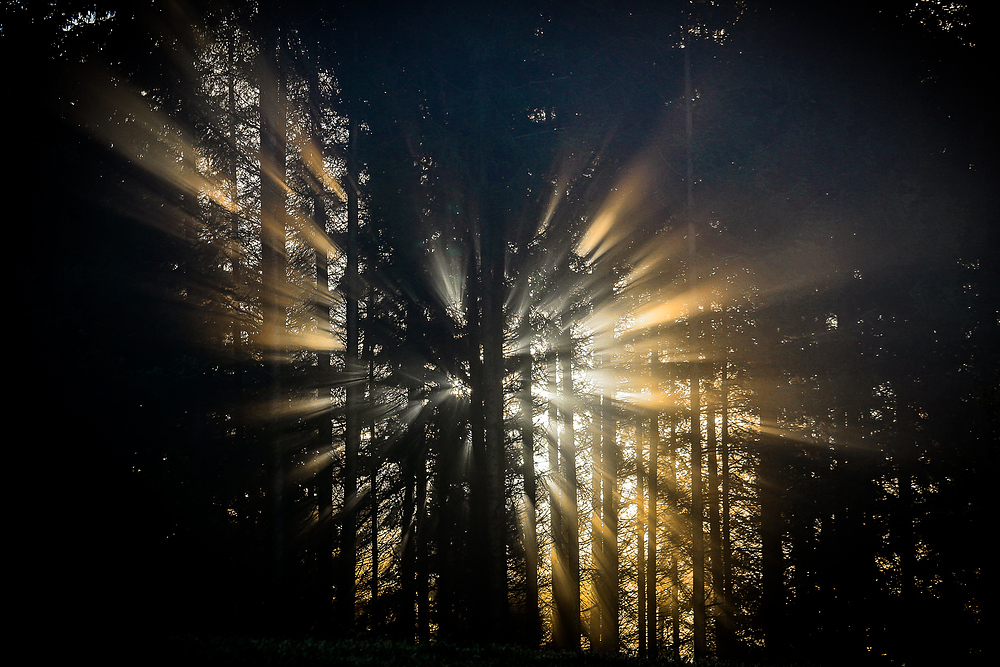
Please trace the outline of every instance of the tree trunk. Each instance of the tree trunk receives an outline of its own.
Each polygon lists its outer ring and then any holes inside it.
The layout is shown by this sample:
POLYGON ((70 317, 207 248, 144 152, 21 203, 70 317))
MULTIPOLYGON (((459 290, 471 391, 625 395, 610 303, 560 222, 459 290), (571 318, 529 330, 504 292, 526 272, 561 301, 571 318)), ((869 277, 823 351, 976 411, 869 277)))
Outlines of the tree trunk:
POLYGON ((700 385, 697 362, 692 362, 691 369, 690 399, 691 403, 690 454, 691 481, 692 561, 693 579, 692 590, 694 645, 696 658, 706 657, 707 649, 706 638, 704 516, 703 482, 702 477, 700 385))
POLYGON ((358 458, 361 429, 360 401, 364 376, 359 361, 359 297, 360 291, 358 247, 359 230, 356 151, 358 132, 357 120, 352 118, 348 151, 348 171, 352 184, 347 188, 348 223, 346 269, 343 281, 346 310, 346 336, 345 359, 346 386, 344 476, 344 507, 342 513, 340 556, 340 584, 338 594, 339 620, 342 630, 349 631, 354 625, 356 601, 357 527, 358 458))
POLYGON ((688 283, 691 296, 689 318, 689 335, 695 360, 691 362, 690 406, 691 410, 691 434, 692 554, 693 582, 692 586, 694 627, 694 655, 696 659, 706 657, 704 539, 701 458, 701 432, 700 381, 698 357, 700 350, 697 320, 699 313, 699 303, 696 293, 697 276, 696 259, 696 239, 697 231, 693 215, 693 150, 692 93, 689 49, 686 44, 684 50, 685 90, 685 115, 687 146, 687 165, 686 176, 689 250, 688 283))
POLYGON ((270 512, 273 553, 273 612, 278 623, 285 617, 287 539, 286 503, 287 466, 279 426, 283 393, 281 378, 281 353, 286 314, 283 297, 285 278, 285 209, 284 188, 286 138, 285 133, 284 88, 277 31, 272 27, 264 29, 262 44, 258 59, 258 72, 260 80, 260 112, 261 135, 260 158, 261 186, 261 296, 263 320, 261 346, 268 375, 270 408, 266 436, 270 451, 270 512))
POLYGON ((519 396, 520 418, 519 426, 522 449, 522 475, 523 479, 525 512, 523 520, 523 547, 525 555, 527 634, 525 641, 529 646, 538 646, 541 638, 541 620, 539 610, 538 581, 538 545, 536 527, 536 513, 537 491, 534 461, 534 437, 532 391, 532 377, 531 332, 527 311, 519 324, 519 337, 521 344, 519 371, 520 375, 520 389, 519 396))
POLYGON ((900 460, 896 465, 896 478, 899 492, 898 503, 890 529, 894 544, 894 551, 898 554, 900 591, 899 604, 902 612, 895 621, 897 642, 901 654, 908 663, 918 657, 915 648, 907 638, 908 633, 900 631, 905 627, 920 626, 912 621, 919 610, 916 572, 918 547, 914 527, 915 497, 911 461, 916 460, 915 452, 918 438, 917 417, 912 406, 899 399, 897 411, 903 445, 900 460))
MULTIPOLYGON (((781 660, 784 653, 784 639, 782 634, 784 589, 783 577, 784 569, 781 545, 782 539, 782 527, 780 497, 779 466, 780 436, 763 434, 760 435, 757 481, 757 490, 760 506, 761 552, 761 585, 760 626, 764 636, 765 648, 770 660, 781 660)), ((771 419, 776 429, 778 422, 778 408, 773 407, 771 419)), ((761 418, 762 425, 769 421, 765 412, 761 418)))
POLYGON ((471 631, 481 633, 487 632, 489 609, 481 602, 483 595, 482 587, 486 586, 489 576, 487 525, 488 505, 484 397, 485 385, 479 333, 482 329, 481 293, 485 290, 475 259, 470 253, 468 286, 469 290, 468 328, 475 338, 469 353, 470 403, 469 422, 472 458, 469 474, 470 491, 469 495, 471 516, 469 542, 471 551, 478 556, 473 559, 465 559, 466 569, 463 573, 469 583, 475 582, 476 590, 462 590, 469 611, 471 631))
POLYGON ((721 634, 717 639, 717 651, 720 657, 727 657, 733 654, 735 647, 735 631, 733 613, 733 589, 731 512, 730 429, 729 424, 730 412, 728 376, 729 361, 725 361, 723 366, 722 389, 722 425, 720 437, 721 478, 721 541, 722 581, 720 607, 721 634))
POLYGON ((558 361, 556 349, 549 349, 546 364, 548 400, 548 459, 550 479, 549 486, 549 500, 552 542, 550 557, 553 602, 551 623, 553 644, 558 648, 563 648, 566 641, 566 621, 563 605, 560 601, 565 594, 566 585, 565 532, 563 527, 565 522, 563 506, 559 448, 559 416, 557 404, 558 386, 558 361))
POLYGON ((647 432, 649 443, 648 486, 647 539, 646 578, 647 652, 652 657, 657 657, 658 651, 657 630, 658 626, 657 613, 657 591, 656 582, 657 560, 657 532, 658 464, 659 435, 658 430, 658 417, 654 415, 648 418, 647 432))
MULTIPOLYGON (((317 569, 317 578, 313 587, 317 602, 317 610, 324 626, 333 620, 333 593, 338 586, 334 557, 336 546, 336 528, 334 524, 334 477, 333 467, 334 431, 331 410, 320 410, 316 425, 317 431, 316 449, 321 462, 315 476, 315 485, 317 520, 313 542, 317 569)), ((319 243, 314 249, 316 296, 313 303, 313 316, 317 331, 332 335, 329 254, 325 243, 319 243)), ((328 404, 332 402, 331 388, 333 384, 332 353, 323 348, 317 354, 316 398, 322 403, 328 404)), ((329 234, 327 203, 330 194, 320 187, 313 192, 313 220, 318 230, 324 235, 329 234)), ((320 119, 312 115, 309 118, 309 133, 317 145, 322 145, 320 119)), ((309 86, 314 96, 320 88, 318 68, 310 68, 309 86)))
POLYGON ((638 652, 640 657, 647 657, 646 606, 647 602, 646 589, 646 574, 645 522, 646 522, 644 497, 645 493, 645 466, 643 461, 644 449, 642 420, 636 415, 635 428, 636 509, 637 567, 637 596, 638 652))
POLYGON ((559 577, 553 570, 555 606, 560 620, 558 626, 561 634, 554 637, 558 648, 566 650, 579 650, 580 630, 580 601, 579 534, 577 504, 577 485, 573 399, 572 362, 572 339, 568 321, 564 319, 559 334, 558 357, 560 407, 557 439, 558 465, 555 483, 558 488, 558 504, 560 536, 557 552, 559 577))
MULTIPOLYGON (((337 584, 333 558, 336 545, 336 533, 333 518, 333 460, 332 456, 334 432, 332 414, 327 410, 321 410, 317 425, 317 451, 322 463, 316 473, 317 521, 315 543, 317 566, 317 590, 320 612, 324 622, 328 622, 332 609, 332 594, 337 584)), ((330 300, 328 255, 325 249, 317 249, 315 253, 317 300, 315 312, 317 330, 330 327, 330 300)), ((317 356, 318 375, 317 392, 319 401, 327 402, 331 401, 332 355, 327 351, 320 351, 317 356)), ((326 210, 322 195, 314 198, 314 219, 320 229, 326 232, 326 210)))
POLYGON ((437 639, 454 641, 462 639, 464 629, 459 626, 459 607, 460 593, 467 582, 460 567, 462 562, 464 549, 463 538, 464 524, 460 523, 458 507, 462 500, 459 490, 466 471, 465 440, 458 403, 451 406, 451 411, 442 415, 442 434, 438 441, 439 449, 435 462, 437 467, 437 503, 439 515, 436 533, 437 537, 436 554, 439 574, 435 600, 439 630, 437 639))
POLYGON ((416 613, 416 636, 419 643, 427 643, 430 639, 429 592, 429 574, 427 528, 428 521, 427 512, 427 462, 421 450, 416 463, 415 477, 415 507, 416 515, 413 522, 415 530, 414 540, 416 613))
POLYGON ((485 551, 482 556, 487 566, 486 576, 488 624, 485 629, 492 641, 505 641, 508 637, 508 602, 506 577, 507 563, 505 481, 505 431, 503 413, 503 380, 505 373, 503 354, 503 320, 502 281, 499 266, 492 266, 486 276, 488 283, 483 292, 482 351, 484 364, 482 369, 485 461, 485 526, 486 536, 485 551))
MULTIPOLYGON (((380 580, 379 519, 379 500, 380 500, 378 471, 381 463, 381 457, 377 444, 377 430, 373 411, 370 415, 368 424, 369 434, 368 452, 369 458, 369 483, 368 502, 371 514, 371 532, 370 536, 371 568, 369 587, 370 591, 371 629, 376 632, 380 624, 379 584, 380 580)), ((371 407, 376 404, 374 373, 375 367, 370 337, 366 335, 365 339, 366 355, 368 359, 368 402, 371 407)), ((368 314, 373 312, 373 296, 369 290, 368 299, 368 314)), ((366 318, 366 323, 370 326, 371 320, 366 318)))
POLYGON ((600 421, 602 458, 601 487, 602 515, 605 528, 603 550, 604 559, 602 567, 601 644, 607 652, 617 652, 619 648, 619 587, 618 524, 619 496, 617 486, 618 464, 618 454, 616 430, 617 421, 611 411, 609 397, 602 396, 600 421))
MULTIPOLYGON (((591 451, 592 464, 591 469, 591 546, 594 571, 593 577, 594 603, 590 616, 589 627, 590 646, 593 651, 605 653, 608 649, 606 642, 606 629, 608 601, 607 597, 608 561, 606 531, 606 524, 603 518, 603 479, 606 472, 604 458, 604 444, 602 439, 604 432, 603 417, 600 402, 594 408, 593 433, 591 451)), ((599 358, 595 364, 601 364, 599 358)))
POLYGON ((482 197, 477 203, 479 213, 477 217, 480 246, 480 294, 481 312, 479 345, 482 358, 482 401, 484 436, 483 510, 484 550, 480 555, 485 567, 485 640, 506 641, 509 637, 509 605, 507 585, 507 521, 505 489, 506 460, 503 391, 505 368, 503 352, 504 332, 504 280, 506 245, 502 231, 507 213, 493 195, 491 140, 486 136, 495 112, 491 96, 494 91, 488 80, 488 69, 480 68, 477 77, 474 111, 478 136, 475 143, 477 191, 482 197))
POLYGON ((402 474, 403 490, 400 541, 401 558, 400 577, 401 601, 399 615, 399 639, 404 642, 414 642, 415 636, 416 618, 415 614, 416 582, 416 559, 415 536, 416 531, 415 482, 416 451, 403 452, 403 457, 400 465, 402 474))
MULTIPOLYGON (((678 565, 680 546, 676 528, 672 533, 672 545, 669 569, 671 645, 670 657, 676 661, 680 659, 680 598, 678 565)), ((676 472, 677 460, 677 416, 671 413, 669 418, 670 440, 670 448, 668 460, 667 483, 672 495, 671 504, 677 513, 678 509, 677 476, 676 472)))
MULTIPOLYGON (((240 231, 239 198, 239 168, 240 157, 237 134, 236 92, 237 88, 235 56, 236 52, 236 30, 231 26, 227 32, 227 113, 226 117, 228 149, 227 175, 229 180, 228 197, 231 208, 228 214, 230 241, 232 248, 241 248, 245 245, 240 231)), ((244 358, 243 339, 245 331, 242 317, 234 311, 230 317, 229 331, 232 341, 234 357, 238 359, 244 358)), ((238 251, 232 250, 227 254, 232 266, 233 282, 234 286, 241 286, 248 278, 244 259, 238 251)))
POLYGON ((722 581, 723 576, 722 571, 721 546, 722 541, 719 500, 718 445, 716 417, 716 407, 710 398, 706 409, 707 417, 706 423, 707 469, 708 494, 706 498, 708 505, 709 538, 709 559, 711 579, 712 621, 711 631, 718 648, 719 621, 722 581))

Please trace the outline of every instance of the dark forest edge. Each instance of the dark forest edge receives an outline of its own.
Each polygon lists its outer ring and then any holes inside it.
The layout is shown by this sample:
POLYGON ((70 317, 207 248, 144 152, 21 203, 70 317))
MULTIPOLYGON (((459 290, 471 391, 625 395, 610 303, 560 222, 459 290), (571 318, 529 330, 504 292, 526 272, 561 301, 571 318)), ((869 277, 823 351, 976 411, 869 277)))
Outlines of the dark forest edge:
MULTIPOLYGON (((521 667, 566 667, 577 666, 600 667, 702 666, 727 667, 778 667, 776 663, 750 662, 735 660, 706 659, 693 661, 658 658, 644 658, 626 654, 600 654, 589 652, 558 651, 511 645, 464 645, 446 642, 421 644, 365 639, 345 639, 335 640, 246 637, 219 637, 184 635, 167 638, 163 647, 170 664, 199 664, 257 666, 270 665, 294 665, 298 667, 349 665, 356 667, 373 667, 381 665, 409 665, 415 667, 448 667, 517 665, 521 667)), ((804 667, 811 662, 782 663, 781 667, 804 667)))

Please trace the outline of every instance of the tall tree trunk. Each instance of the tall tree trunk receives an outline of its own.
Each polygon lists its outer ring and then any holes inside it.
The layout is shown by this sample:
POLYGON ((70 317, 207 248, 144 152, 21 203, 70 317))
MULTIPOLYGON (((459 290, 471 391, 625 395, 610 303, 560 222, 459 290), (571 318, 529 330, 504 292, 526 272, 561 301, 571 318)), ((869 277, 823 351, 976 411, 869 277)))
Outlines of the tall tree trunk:
POLYGON ((701 429, 700 384, 697 361, 691 363, 691 378, 690 399, 691 403, 690 430, 691 508, 692 534, 692 590, 694 645, 696 658, 705 657, 707 652, 706 633, 705 564, 704 529, 704 509, 701 446, 701 429))
MULTIPOLYGON (((593 584, 595 602, 590 615, 589 627, 590 647, 595 652, 607 652, 605 625, 608 604, 607 593, 607 579, 609 575, 607 568, 607 553, 606 524, 603 518, 603 478, 606 473, 604 458, 604 444, 602 440, 604 432, 603 417, 599 401, 594 407, 594 416, 591 455, 592 462, 591 471, 591 540, 592 560, 594 565, 593 584)), ((596 364, 600 366, 600 359, 596 359, 596 364)))
POLYGON ((712 622, 711 629, 716 647, 718 647, 719 624, 718 620, 722 586, 721 531, 719 499, 718 446, 716 416, 716 406, 709 397, 706 413, 707 475, 708 491, 707 495, 709 531, 709 559, 711 578, 712 622))
POLYGON ((579 648, 581 630, 580 607, 580 555, 578 509, 578 483, 574 418, 575 392, 572 374, 573 344, 570 325, 567 317, 563 324, 563 341, 561 347, 566 352, 561 359, 561 393, 565 402, 560 437, 561 456, 563 461, 569 505, 567 512, 569 521, 568 532, 569 544, 571 596, 571 634, 572 648, 579 648))
MULTIPOLYGON (((770 660, 781 660, 784 653, 783 620, 784 586, 784 569, 782 552, 781 485, 779 481, 779 457, 781 438, 776 435, 760 434, 757 480, 757 491, 760 507, 761 553, 761 585, 760 626, 764 636, 765 649, 770 660)), ((762 425, 772 423, 777 430, 778 419, 777 392, 772 398, 776 402, 769 412, 763 412, 761 420, 762 425)))
MULTIPOLYGON (((894 550, 898 554, 900 590, 899 603, 902 613, 896 621, 896 627, 908 626, 912 627, 915 610, 919 608, 916 592, 917 543, 914 527, 915 496, 910 461, 916 460, 915 451, 917 447, 917 416, 914 408, 900 399, 897 405, 897 419, 901 432, 903 450, 896 465, 898 491, 898 504, 889 533, 894 533, 894 550)), ((908 662, 913 661, 917 656, 905 633, 898 631, 898 644, 901 648, 901 653, 908 662)))
POLYGON ((519 363, 520 389, 518 398, 520 411, 519 429, 522 448, 522 470, 525 512, 523 519, 522 539, 525 556, 527 635, 525 642, 530 646, 537 646, 541 638, 541 620, 539 610, 538 581, 538 550, 536 509, 537 495, 534 460, 534 428, 533 421, 531 332, 527 310, 521 320, 519 327, 519 338, 521 346, 519 363))
POLYGON ((566 642, 566 620, 563 606, 560 601, 565 594, 566 585, 565 534, 564 526, 565 520, 559 449, 558 370, 558 352, 553 348, 548 351, 546 363, 548 402, 548 465, 550 473, 549 490, 549 501, 552 543, 550 558, 553 603, 551 620, 553 644, 561 649, 566 642))
POLYGON ((338 593, 339 621, 343 630, 348 631, 354 626, 356 602, 358 457, 361 431, 360 400, 364 376, 359 360, 359 299, 360 291, 358 245, 359 229, 356 150, 358 134, 357 118, 351 118, 348 154, 348 172, 351 183, 347 190, 348 224, 344 286, 346 313, 346 336, 345 359, 346 386, 344 472, 344 505, 342 516, 340 555, 340 584, 338 593))
POLYGON ((484 436, 484 475, 482 489, 485 514, 482 518, 485 541, 480 556, 485 566, 485 638, 494 641, 507 641, 509 629, 509 605, 507 585, 507 521, 505 489, 506 460, 503 391, 505 368, 503 352, 504 332, 504 274, 506 246, 502 231, 507 213, 492 194, 495 189, 491 178, 492 158, 488 147, 494 145, 486 136, 495 112, 491 97, 493 90, 488 79, 488 69, 479 68, 476 85, 475 110, 478 132, 476 139, 476 181, 481 198, 478 202, 478 231, 480 242, 481 312, 479 345, 482 358, 482 401, 484 436))
MULTIPOLYGON (((333 619, 333 593, 337 588, 334 554, 336 547, 336 528, 334 524, 333 443, 334 437, 333 420, 330 410, 321 410, 317 419, 317 449, 321 462, 315 476, 317 511, 317 523, 313 542, 316 561, 317 579, 313 588, 317 597, 317 609, 324 626, 333 619)), ((318 243, 314 249, 316 297, 312 306, 316 330, 332 335, 329 254, 326 243, 318 243)), ((330 403, 333 380, 332 354, 324 348, 317 353, 317 399, 322 403, 330 403)), ((329 233, 327 203, 331 193, 323 191, 321 186, 312 193, 313 219, 317 228, 324 236, 329 233)), ((320 119, 314 115, 309 115, 309 135, 322 147, 320 119)), ((320 88, 318 66, 309 70, 309 87, 315 97, 320 88)))
MULTIPOLYGON (((238 132, 237 127, 236 96, 237 85, 235 56, 236 52, 236 29, 231 25, 227 31, 226 43, 227 49, 227 123, 228 159, 226 167, 229 182, 228 197, 230 204, 228 215, 230 241, 232 248, 241 248, 245 245, 240 231, 239 196, 239 171, 238 167, 240 159, 237 136, 238 132)), ((234 303, 234 311, 231 315, 230 328, 234 357, 238 359, 244 358, 243 341, 244 328, 243 319, 237 312, 234 303)), ((239 286, 248 278, 244 264, 245 260, 238 251, 229 251, 229 259, 232 265, 233 284, 239 286)), ((239 299, 239 291, 235 297, 239 299)))
POLYGON ((418 458, 415 473, 415 484, 416 500, 415 504, 416 516, 414 520, 415 532, 414 554, 415 562, 416 626, 416 635, 419 642, 425 644, 430 640, 429 589, 429 573, 427 529, 428 520, 427 513, 427 462, 421 450, 421 454, 418 458))
POLYGON ((273 551, 273 582, 274 604, 272 611, 279 622, 285 617, 287 560, 286 486, 288 482, 286 456, 280 435, 281 404, 283 396, 281 377, 281 356, 286 313, 283 296, 285 279, 285 206, 284 189, 286 138, 284 105, 285 97, 277 29, 265 26, 259 58, 261 146, 260 151, 261 195, 261 240, 262 306, 263 316, 261 345, 268 374, 270 411, 267 427, 267 439, 270 449, 270 508, 273 551))
MULTIPOLYGON (((333 556, 336 545, 336 533, 333 518, 333 460, 332 456, 334 432, 332 414, 327 410, 321 410, 317 425, 317 447, 322 463, 316 473, 317 519, 315 546, 317 565, 317 586, 318 602, 324 622, 329 620, 332 609, 332 594, 337 584, 333 556)), ((317 300, 315 307, 316 325, 318 329, 330 328, 330 311, 329 266, 327 250, 318 248, 315 253, 317 300)), ((319 400, 327 402, 331 401, 332 355, 327 351, 320 351, 317 356, 318 374, 317 391, 319 400)), ((325 204, 321 195, 314 198, 314 218, 318 227, 325 232, 327 219, 325 204)))
POLYGON ((690 65, 690 45, 684 44, 685 115, 687 146, 687 164, 686 175, 689 261, 688 272, 688 282, 691 295, 689 319, 689 333, 694 359, 691 363, 690 392, 691 432, 692 553, 693 582, 692 587, 694 626, 694 655, 696 659, 706 657, 704 538, 701 457, 701 436, 700 375, 698 357, 700 350, 698 325, 699 301, 697 296, 696 239, 697 231, 693 215, 693 186, 694 182, 693 151, 692 91, 690 65))
POLYGON ((580 638, 580 599, 579 534, 577 504, 577 485, 573 398, 572 361, 573 346, 568 318, 564 318, 560 325, 558 350, 559 390, 560 402, 557 440, 558 456, 558 473, 555 483, 558 488, 558 505, 560 534, 558 554, 559 576, 553 571, 554 589, 555 605, 559 619, 560 636, 555 637, 557 647, 566 650, 578 650, 580 638))
POLYGON ((501 266, 497 261, 487 272, 488 286, 483 292, 482 352, 483 356, 483 405, 485 436, 485 518, 486 543, 483 558, 487 565, 486 592, 488 618, 486 630, 491 641, 507 640, 509 607, 506 576, 507 560, 505 484, 505 431, 503 413, 503 380, 505 373, 503 354, 503 315, 501 266))
MULTIPOLYGON (((464 603, 470 614, 469 624, 472 631, 482 633, 488 624, 489 612, 482 603, 483 591, 489 576, 489 565, 484 557, 487 550, 487 529, 485 525, 488 514, 485 423, 484 400, 484 376, 481 341, 482 319, 482 299, 481 294, 484 290, 481 273, 476 257, 471 254, 468 264, 468 287, 469 291, 468 328, 474 338, 469 351, 470 405, 469 423, 472 454, 472 464, 469 471, 470 492, 469 497, 472 518, 470 524, 470 550, 478 556, 466 562, 466 570, 463 574, 469 583, 469 587, 463 587, 464 603), (470 590, 474 584, 476 590, 470 590)), ((470 230, 470 236, 476 237, 476 230, 470 230)), ((469 244, 475 243, 470 237, 469 244)))
POLYGON ((400 576, 401 601, 399 612, 399 639, 404 642, 414 642, 415 636, 416 618, 415 614, 416 582, 416 555, 415 540, 416 532, 415 481, 416 452, 411 450, 403 453, 401 468, 403 487, 403 494, 400 542, 401 555, 400 576))
POLYGON ((640 657, 646 657, 647 653, 646 610, 647 599, 646 592, 646 567, 645 526, 646 522, 645 509, 645 490, 644 439, 642 419, 637 415, 635 419, 635 458, 636 480, 636 527, 637 549, 637 596, 638 652, 640 657))
MULTIPOLYGON (((672 547, 670 557, 669 572, 671 644, 670 657, 675 660, 680 660, 680 594, 678 565, 680 546, 679 536, 676 528, 671 533, 672 547)), ((667 482, 671 497, 671 507, 678 508, 677 477, 677 417, 672 412, 669 416, 669 452, 667 474, 667 482)))
POLYGON ((462 629, 458 625, 460 615, 458 611, 460 592, 466 582, 459 570, 463 552, 462 535, 464 526, 460 525, 458 507, 461 500, 458 490, 461 485, 461 476, 466 470, 465 441, 457 400, 442 417, 442 431, 436 463, 438 517, 436 554, 439 574, 435 600, 438 623, 438 638, 453 641, 462 639, 462 629))
POLYGON ((657 613, 657 588, 656 583, 657 561, 657 510, 658 488, 658 452, 659 446, 658 417, 654 414, 647 419, 647 435, 649 443, 648 482, 647 539, 646 578, 647 651, 650 656, 657 657, 658 651, 657 630, 658 626, 657 613))
POLYGON ((735 647, 735 632, 733 612, 733 595, 732 584, 733 576, 731 514, 730 425, 730 409, 728 375, 729 364, 728 360, 723 362, 722 389, 722 420, 720 438, 721 478, 721 543, 722 583, 720 605, 721 636, 717 638, 717 644, 719 657, 727 657, 733 654, 735 647))
MULTIPOLYGON (((379 503, 380 497, 378 472, 381 461, 381 455, 378 446, 375 412, 373 409, 369 414, 368 424, 369 434, 368 452, 369 458, 368 464, 369 488, 368 499, 371 515, 370 549, 371 555, 370 591, 371 629, 376 632, 380 623, 380 604, 379 597, 380 575, 379 524, 379 503)), ((375 388, 375 372, 374 351, 370 335, 372 320, 366 318, 368 333, 364 340, 365 352, 363 356, 368 358, 368 382, 367 399, 369 407, 376 405, 375 388)), ((373 314, 374 299, 372 291, 368 291, 367 313, 373 314)))
POLYGON ((612 412, 609 397, 602 395, 600 412, 601 482, 601 510, 603 521, 602 560, 599 566, 602 574, 599 592, 600 597, 601 639, 602 648, 607 652, 617 652, 619 648, 619 591, 618 526, 619 495, 617 487, 618 459, 616 428, 617 421, 612 412))

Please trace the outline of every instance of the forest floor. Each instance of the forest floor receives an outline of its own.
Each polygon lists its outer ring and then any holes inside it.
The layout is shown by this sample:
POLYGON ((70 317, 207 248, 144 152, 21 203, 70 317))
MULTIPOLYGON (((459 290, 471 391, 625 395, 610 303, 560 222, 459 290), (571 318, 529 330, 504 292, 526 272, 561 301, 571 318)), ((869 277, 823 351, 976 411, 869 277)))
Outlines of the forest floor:
POLYGON ((356 640, 335 640, 174 637, 160 657, 167 659, 163 664, 191 667, 199 665, 255 667, 260 666, 316 667, 321 666, 380 667, 384 666, 421 667, 656 667, 708 665, 715 667, 755 667, 747 663, 714 659, 695 662, 647 658, 619 654, 615 655, 586 652, 561 652, 512 646, 463 646, 440 643, 416 645, 395 642, 356 640))

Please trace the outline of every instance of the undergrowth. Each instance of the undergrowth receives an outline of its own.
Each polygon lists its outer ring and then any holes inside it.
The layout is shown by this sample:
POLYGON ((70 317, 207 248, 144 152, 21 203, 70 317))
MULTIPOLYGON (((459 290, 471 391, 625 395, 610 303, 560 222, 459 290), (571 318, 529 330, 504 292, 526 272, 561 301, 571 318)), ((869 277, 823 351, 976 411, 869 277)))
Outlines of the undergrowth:
POLYGON ((757 667, 747 663, 725 660, 677 661, 661 658, 642 658, 621 654, 599 654, 587 652, 563 652, 514 646, 489 646, 459 645, 440 642, 418 645, 396 642, 353 639, 336 640, 278 639, 182 636, 170 638, 160 656, 181 667, 193 667, 197 665, 260 667, 381 667, 385 666, 414 667, 678 667, 757 667))

